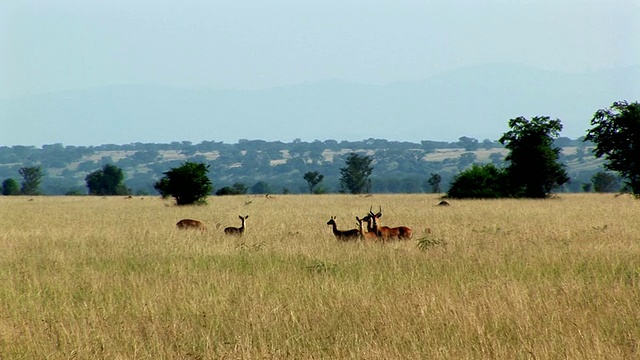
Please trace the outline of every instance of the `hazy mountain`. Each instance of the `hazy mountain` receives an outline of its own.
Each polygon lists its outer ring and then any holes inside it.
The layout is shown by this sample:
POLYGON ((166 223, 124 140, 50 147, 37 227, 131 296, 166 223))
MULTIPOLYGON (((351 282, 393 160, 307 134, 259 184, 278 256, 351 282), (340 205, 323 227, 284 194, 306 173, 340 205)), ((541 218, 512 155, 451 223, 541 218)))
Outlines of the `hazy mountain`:
POLYGON ((462 136, 497 139, 507 130, 508 119, 519 116, 544 115, 561 119, 564 125, 562 136, 574 138, 584 135, 594 112, 619 100, 640 101, 640 66, 587 73, 567 73, 549 72, 517 65, 494 64, 464 68, 439 74, 423 81, 370 85, 331 81, 257 90, 180 89, 155 86, 118 86, 78 91, 71 91, 0 100, 0 117, 4 125, 0 135, 0 145, 35 145, 59 143, 70 145, 126 144, 136 142, 167 142, 187 140, 195 142, 210 140, 234 143, 239 139, 254 139, 290 141, 296 138, 311 141, 316 139, 359 140, 370 138, 418 142, 422 140, 455 140, 462 136))

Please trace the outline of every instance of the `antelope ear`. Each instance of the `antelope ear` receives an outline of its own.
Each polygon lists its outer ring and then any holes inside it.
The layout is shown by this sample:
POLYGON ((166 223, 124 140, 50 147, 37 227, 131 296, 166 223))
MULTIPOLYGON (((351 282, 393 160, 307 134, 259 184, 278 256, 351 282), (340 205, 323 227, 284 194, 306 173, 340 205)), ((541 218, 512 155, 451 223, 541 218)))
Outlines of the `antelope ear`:
POLYGON ((245 218, 246 219, 250 216, 248 215, 246 215, 245 218))

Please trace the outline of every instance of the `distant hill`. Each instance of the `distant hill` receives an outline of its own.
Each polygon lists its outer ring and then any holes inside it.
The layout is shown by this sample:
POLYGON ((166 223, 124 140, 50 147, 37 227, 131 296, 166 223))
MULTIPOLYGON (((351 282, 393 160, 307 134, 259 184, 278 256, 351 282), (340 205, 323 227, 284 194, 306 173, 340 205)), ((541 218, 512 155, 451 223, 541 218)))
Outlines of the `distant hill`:
POLYGON ((544 71, 519 65, 493 64, 465 68, 442 73, 422 81, 394 83, 377 86, 335 81, 331 81, 257 90, 180 89, 146 85, 110 87, 39 95, 0 100, 0 118, 4 120, 0 136, 0 145, 37 145, 59 143, 76 145, 121 144, 140 142, 202 141, 211 140, 234 143, 241 139, 262 139, 268 141, 291 141, 297 138, 307 141, 332 139, 352 141, 369 138, 417 142, 426 139, 453 141, 461 136, 495 140, 507 130, 507 120, 515 117, 544 115, 561 119, 564 125, 562 136, 576 138, 584 134, 595 111, 619 100, 640 101, 640 66, 575 74, 544 71))
MULTIPOLYGON (((125 185, 136 194, 157 194, 153 186, 167 171, 188 161, 209 164, 209 175, 216 189, 242 182, 250 189, 259 184, 260 192, 269 187, 269 193, 304 193, 309 190, 303 176, 306 172, 317 171, 324 175, 322 185, 324 192, 335 192, 339 190, 340 169, 345 166, 345 159, 353 152, 373 157, 372 193, 417 193, 433 191, 427 180, 436 173, 442 177, 441 189, 446 191, 452 178, 473 164, 493 163, 498 166, 504 166, 504 156, 509 152, 499 143, 463 137, 457 142, 423 141, 419 143, 389 141, 382 139, 369 139, 353 142, 331 140, 310 142, 296 141, 288 143, 257 140, 245 140, 232 144, 210 141, 193 144, 189 142, 174 142, 166 144, 138 143, 123 145, 108 144, 89 147, 52 144, 38 148, 34 146, 0 146, 0 181, 10 178, 20 179, 19 168, 38 165, 45 174, 41 186, 43 193, 48 195, 73 194, 87 194, 85 176, 111 163, 125 172, 125 185)), ((591 176, 602 169, 602 161, 592 155, 593 144, 562 137, 556 140, 556 145, 562 149, 559 161, 566 165, 571 182, 557 191, 582 192, 582 184, 590 182, 591 176)))

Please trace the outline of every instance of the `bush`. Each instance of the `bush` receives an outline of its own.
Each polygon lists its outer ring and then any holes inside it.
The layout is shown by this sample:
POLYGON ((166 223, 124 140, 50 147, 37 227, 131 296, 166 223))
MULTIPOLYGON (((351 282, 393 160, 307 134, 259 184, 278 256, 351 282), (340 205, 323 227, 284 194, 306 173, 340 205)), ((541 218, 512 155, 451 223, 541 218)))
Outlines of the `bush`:
POLYGON ((212 190, 212 184, 207 175, 209 166, 202 163, 193 163, 188 161, 178 168, 171 168, 171 170, 164 173, 164 177, 154 184, 154 188, 164 197, 174 196, 178 205, 201 204, 206 204, 206 199, 212 190))
POLYGON ((447 193, 447 197, 454 198, 498 198, 510 196, 507 191, 508 186, 506 170, 497 168, 494 164, 477 165, 473 164, 472 167, 462 172, 455 176, 447 193))

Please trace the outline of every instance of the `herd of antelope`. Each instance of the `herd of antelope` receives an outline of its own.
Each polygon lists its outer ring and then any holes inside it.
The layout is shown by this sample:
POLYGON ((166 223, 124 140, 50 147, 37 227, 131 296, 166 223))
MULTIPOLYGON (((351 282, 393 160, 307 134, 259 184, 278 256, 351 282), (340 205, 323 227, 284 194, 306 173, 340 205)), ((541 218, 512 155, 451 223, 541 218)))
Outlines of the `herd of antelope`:
MULTIPOLYGON (((327 224, 332 226, 333 235, 339 240, 344 241, 356 240, 375 241, 406 240, 411 238, 413 233, 411 228, 404 226, 394 227, 380 226, 380 219, 383 215, 381 206, 378 213, 374 213, 370 207, 369 213, 362 218, 356 217, 358 225, 358 229, 342 230, 338 230, 335 216, 331 216, 327 224)), ((175 225, 180 229, 188 229, 207 230, 206 226, 201 221, 190 219, 182 219, 175 225)), ((246 222, 249 216, 239 216, 241 223, 241 227, 226 227, 223 232, 228 235, 242 235, 246 228, 246 222)))
POLYGON ((374 214, 371 207, 369 213, 362 218, 356 217, 358 225, 358 229, 342 230, 338 230, 335 216, 331 217, 327 224, 332 226, 333 235, 339 240, 346 241, 354 240, 375 241, 406 240, 411 239, 413 233, 411 228, 404 226, 394 227, 380 226, 380 219, 382 216, 382 209, 380 208, 379 212, 374 214))

